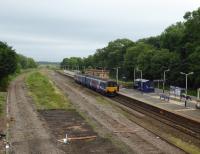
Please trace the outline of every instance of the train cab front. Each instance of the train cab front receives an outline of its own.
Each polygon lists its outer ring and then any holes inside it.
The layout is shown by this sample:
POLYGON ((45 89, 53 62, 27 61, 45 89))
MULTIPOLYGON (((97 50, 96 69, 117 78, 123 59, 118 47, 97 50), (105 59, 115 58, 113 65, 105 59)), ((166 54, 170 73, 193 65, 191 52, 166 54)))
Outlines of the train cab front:
POLYGON ((112 96, 110 97, 115 96, 116 96, 118 91, 119 91, 119 88, 116 82, 114 81, 108 81, 107 83, 106 92, 107 96, 112 96))

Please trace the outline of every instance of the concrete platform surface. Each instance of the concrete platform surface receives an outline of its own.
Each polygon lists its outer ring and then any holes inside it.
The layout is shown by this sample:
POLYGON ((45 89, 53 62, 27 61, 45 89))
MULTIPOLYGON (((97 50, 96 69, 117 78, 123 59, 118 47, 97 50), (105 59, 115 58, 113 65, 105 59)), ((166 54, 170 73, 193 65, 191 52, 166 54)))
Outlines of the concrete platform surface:
POLYGON ((193 102, 187 102, 187 107, 185 107, 185 105, 184 101, 177 100, 171 99, 169 101, 161 100, 159 95, 155 93, 142 93, 136 90, 132 89, 121 88, 119 92, 120 94, 125 95, 127 96, 135 99, 160 108, 165 110, 173 112, 195 120, 200 122, 200 109, 196 109, 195 107, 195 103, 193 102))
POLYGON ((74 76, 75 74, 76 73, 71 71, 65 70, 64 69, 63 73, 69 75, 74 76))

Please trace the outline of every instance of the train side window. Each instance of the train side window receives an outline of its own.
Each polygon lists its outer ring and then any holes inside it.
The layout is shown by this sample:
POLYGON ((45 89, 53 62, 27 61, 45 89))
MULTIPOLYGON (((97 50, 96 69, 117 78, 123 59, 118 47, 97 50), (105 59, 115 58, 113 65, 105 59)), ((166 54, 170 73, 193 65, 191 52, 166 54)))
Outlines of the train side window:
POLYGON ((100 85, 101 88, 105 89, 105 83, 101 82, 100 85))

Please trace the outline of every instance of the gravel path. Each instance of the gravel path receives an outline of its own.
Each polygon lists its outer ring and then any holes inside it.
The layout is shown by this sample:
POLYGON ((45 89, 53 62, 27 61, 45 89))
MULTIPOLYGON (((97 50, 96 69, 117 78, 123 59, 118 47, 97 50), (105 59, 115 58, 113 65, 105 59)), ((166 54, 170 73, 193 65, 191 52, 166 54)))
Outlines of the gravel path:
POLYGON ((91 93, 89 93, 87 89, 79 85, 75 84, 72 80, 65 77, 57 73, 50 72, 49 75, 51 79, 55 82, 57 86, 65 92, 75 106, 79 108, 80 111, 85 112, 96 121, 105 129, 109 131, 112 135, 113 134, 120 140, 130 147, 133 151, 133 153, 146 154, 146 153, 153 154, 168 153, 175 154, 183 153, 182 151, 159 138, 158 138, 153 134, 141 127, 127 119, 124 115, 120 113, 112 106, 108 104, 102 103, 95 98, 91 93), (128 131, 134 133, 114 133, 117 131, 128 131))
POLYGON ((44 125, 41 121, 37 114, 37 111, 35 110, 31 100, 27 95, 26 89, 23 80, 24 82, 24 76, 22 75, 12 82, 9 88, 9 115, 12 122, 10 124, 10 135, 9 135, 11 147, 11 153, 22 154, 44 154, 54 154, 58 153, 60 154, 64 153, 64 152, 56 148, 56 147, 51 140, 50 134, 45 130, 44 125))

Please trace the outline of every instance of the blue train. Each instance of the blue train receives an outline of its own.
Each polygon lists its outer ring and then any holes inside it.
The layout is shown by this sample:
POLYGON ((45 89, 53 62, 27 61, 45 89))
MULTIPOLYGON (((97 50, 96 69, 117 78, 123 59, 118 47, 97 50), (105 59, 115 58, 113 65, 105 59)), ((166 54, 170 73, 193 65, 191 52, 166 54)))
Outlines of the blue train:
POLYGON ((76 74, 74 77, 75 81, 80 84, 87 87, 92 89, 104 95, 109 96, 115 96, 119 90, 119 87, 115 81, 102 79, 92 76, 80 74, 76 74))

